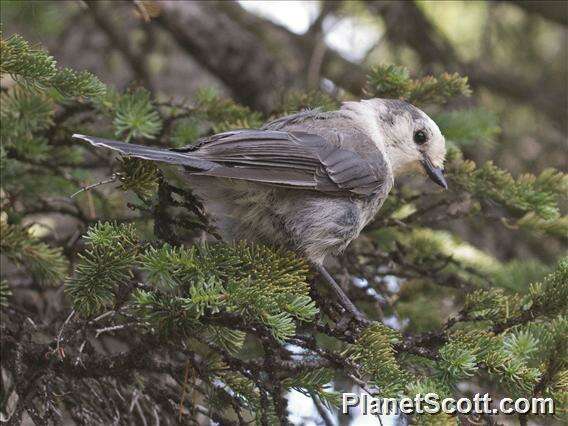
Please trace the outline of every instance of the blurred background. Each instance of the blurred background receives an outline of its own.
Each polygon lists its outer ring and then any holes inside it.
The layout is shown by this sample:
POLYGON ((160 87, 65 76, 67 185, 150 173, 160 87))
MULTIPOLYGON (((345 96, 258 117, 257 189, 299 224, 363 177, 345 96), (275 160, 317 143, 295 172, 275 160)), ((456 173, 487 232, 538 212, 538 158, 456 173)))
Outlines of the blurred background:
MULTIPOLYGON (((204 87, 213 87, 220 93, 269 116, 276 113, 290 88, 307 92, 317 88, 336 98, 363 98, 368 68, 381 64, 395 64, 408 67, 415 77, 442 72, 456 72, 468 76, 474 94, 448 105, 449 111, 466 107, 478 109, 477 118, 485 124, 491 121, 494 132, 480 134, 476 142, 460 145, 466 157, 480 163, 491 160, 516 176, 526 173, 537 174, 549 166, 568 172, 568 3, 563 1, 402 1, 398 2, 320 1, 111 1, 11 1, 1 0, 1 27, 5 37, 16 33, 45 47, 63 66, 91 71, 105 83, 120 90, 140 86, 150 89, 159 99, 183 102, 204 87)), ((483 233, 475 222, 457 221, 446 226, 468 241, 503 261, 536 258, 550 264, 565 250, 557 240, 530 237, 521 232, 511 233, 501 226, 483 224, 483 233)), ((295 411, 305 420, 315 408, 295 411)), ((289 403, 300 408, 304 403, 299 395, 289 403)), ((439 115, 440 120, 460 119, 449 114, 439 115)), ((450 140, 460 142, 460 134, 452 134, 450 140)), ((460 125, 474 127, 476 121, 460 125)))

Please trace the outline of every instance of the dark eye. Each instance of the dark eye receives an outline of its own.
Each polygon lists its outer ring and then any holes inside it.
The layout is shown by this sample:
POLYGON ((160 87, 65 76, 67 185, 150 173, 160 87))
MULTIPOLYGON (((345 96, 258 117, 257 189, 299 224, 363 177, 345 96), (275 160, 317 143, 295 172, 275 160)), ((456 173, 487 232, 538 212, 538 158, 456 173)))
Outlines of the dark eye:
POLYGON ((417 144, 421 145, 427 142, 427 136, 425 132, 421 130, 419 130, 414 133, 414 142, 417 144))

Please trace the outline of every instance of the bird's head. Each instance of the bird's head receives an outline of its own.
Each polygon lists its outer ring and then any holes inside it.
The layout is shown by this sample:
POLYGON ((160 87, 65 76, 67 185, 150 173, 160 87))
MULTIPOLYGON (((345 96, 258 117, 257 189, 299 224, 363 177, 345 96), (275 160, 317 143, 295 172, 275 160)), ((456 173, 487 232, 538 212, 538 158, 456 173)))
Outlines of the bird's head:
POLYGON ((443 168, 446 151, 444 138, 435 122, 429 116, 419 109, 404 101, 388 99, 372 99, 359 102, 357 108, 368 124, 367 129, 373 133, 373 138, 377 140, 381 139, 387 152, 394 176, 417 170, 426 173, 432 181, 446 189, 447 184, 443 175, 443 168))

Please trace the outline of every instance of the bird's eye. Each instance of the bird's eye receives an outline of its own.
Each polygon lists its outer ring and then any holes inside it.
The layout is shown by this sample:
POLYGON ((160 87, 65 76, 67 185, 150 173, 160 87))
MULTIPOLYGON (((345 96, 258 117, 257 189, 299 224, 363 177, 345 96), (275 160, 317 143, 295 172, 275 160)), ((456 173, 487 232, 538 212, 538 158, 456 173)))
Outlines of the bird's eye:
POLYGON ((414 133, 414 142, 419 145, 421 145, 428 141, 426 140, 428 139, 426 134, 423 130, 419 130, 414 133))

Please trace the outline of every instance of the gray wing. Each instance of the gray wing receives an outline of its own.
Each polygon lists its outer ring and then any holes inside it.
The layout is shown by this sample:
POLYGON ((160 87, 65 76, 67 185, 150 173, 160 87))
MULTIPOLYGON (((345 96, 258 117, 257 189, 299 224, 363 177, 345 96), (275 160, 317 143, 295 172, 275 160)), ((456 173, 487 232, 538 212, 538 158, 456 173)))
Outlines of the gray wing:
POLYGON ((207 170, 217 166, 217 164, 203 160, 200 160, 189 155, 173 150, 153 147, 112 140, 79 134, 73 134, 72 138, 80 139, 85 141, 96 147, 101 147, 113 150, 125 155, 152 161, 178 165, 192 168, 198 170, 207 170))
POLYGON ((372 155, 367 154, 364 158, 354 151, 336 146, 317 134, 296 131, 248 130, 241 130, 218 134, 199 142, 197 146, 171 150, 144 146, 81 135, 73 136, 87 141, 95 146, 108 148, 128 155, 149 160, 185 166, 190 174, 237 179, 285 187, 314 190, 337 195, 347 195, 368 196, 389 191, 391 179, 384 159, 378 150, 372 155))
POLYGON ((364 158, 354 151, 338 147, 316 134, 297 131, 290 132, 266 130, 243 130, 216 135, 210 138, 195 151, 191 153, 194 157, 219 164, 219 166, 196 174, 247 180, 276 185, 311 189, 329 193, 344 194, 350 193, 362 196, 368 196, 383 190, 388 180, 387 168, 381 154, 377 150, 376 155, 364 158))

